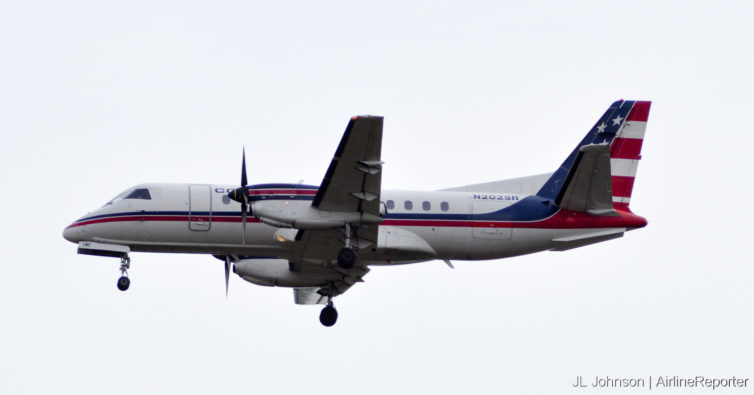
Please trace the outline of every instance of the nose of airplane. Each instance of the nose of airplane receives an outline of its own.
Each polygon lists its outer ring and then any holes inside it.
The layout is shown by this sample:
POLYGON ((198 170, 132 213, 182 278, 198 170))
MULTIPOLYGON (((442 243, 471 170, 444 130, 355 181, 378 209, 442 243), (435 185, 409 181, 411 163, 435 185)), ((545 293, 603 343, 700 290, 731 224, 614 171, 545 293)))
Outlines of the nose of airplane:
POLYGON ((79 236, 80 232, 76 227, 68 226, 70 227, 65 228, 63 232, 63 237, 67 240, 74 243, 78 243, 80 238, 79 236))

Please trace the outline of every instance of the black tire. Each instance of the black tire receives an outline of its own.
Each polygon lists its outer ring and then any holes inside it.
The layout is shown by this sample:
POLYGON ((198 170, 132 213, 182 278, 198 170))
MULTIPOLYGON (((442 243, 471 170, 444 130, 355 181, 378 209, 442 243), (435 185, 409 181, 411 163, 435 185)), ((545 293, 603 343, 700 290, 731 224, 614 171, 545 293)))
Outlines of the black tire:
POLYGON ((123 276, 118 279, 117 284, 118 289, 122 291, 126 291, 129 288, 130 284, 130 280, 127 276, 123 276))
POLYGON ((345 269, 349 269, 353 267, 357 259, 356 253, 353 249, 349 248, 344 248, 339 251, 337 259, 338 265, 345 269))
POLYGON ((331 327, 336 323, 338 316, 337 310, 333 306, 329 305, 322 309, 320 316, 320 320, 321 324, 327 327, 331 327))

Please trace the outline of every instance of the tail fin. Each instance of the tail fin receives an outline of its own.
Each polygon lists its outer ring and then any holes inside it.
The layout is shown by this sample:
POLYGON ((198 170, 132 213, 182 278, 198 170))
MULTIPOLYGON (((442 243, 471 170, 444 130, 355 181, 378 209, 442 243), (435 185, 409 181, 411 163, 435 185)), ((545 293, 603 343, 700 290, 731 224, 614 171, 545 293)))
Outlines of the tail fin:
POLYGON ((651 105, 651 101, 636 101, 618 133, 611 143, 611 167, 613 202, 614 208, 628 208, 639 161, 641 157, 641 151, 651 105))
POLYGON ((559 206, 580 211, 589 211, 590 206, 597 211, 604 211, 606 204, 609 208, 609 200, 612 196, 612 208, 617 209, 628 209, 641 149, 651 103, 647 101, 626 101, 620 100, 613 103, 557 170, 552 175, 537 193, 538 196, 552 201, 559 206), (606 161, 598 158, 605 155, 608 147, 610 160, 610 181, 608 182, 605 166, 606 161))

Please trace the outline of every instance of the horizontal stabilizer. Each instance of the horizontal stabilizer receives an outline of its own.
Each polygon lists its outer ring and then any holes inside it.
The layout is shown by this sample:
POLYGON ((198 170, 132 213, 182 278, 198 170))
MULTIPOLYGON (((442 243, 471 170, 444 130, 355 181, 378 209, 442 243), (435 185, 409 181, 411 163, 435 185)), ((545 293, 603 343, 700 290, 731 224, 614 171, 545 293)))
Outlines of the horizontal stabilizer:
POLYGON ((606 144, 591 144, 580 147, 578 156, 561 193, 556 202, 559 207, 570 210, 584 212, 597 216, 618 216, 613 207, 610 150, 610 146, 606 144))
POLYGON ((626 229, 624 228, 620 228, 616 229, 612 229, 600 231, 592 233, 565 237, 553 239, 552 241, 556 243, 558 246, 550 250, 555 251, 564 251, 600 242, 622 237, 626 229))

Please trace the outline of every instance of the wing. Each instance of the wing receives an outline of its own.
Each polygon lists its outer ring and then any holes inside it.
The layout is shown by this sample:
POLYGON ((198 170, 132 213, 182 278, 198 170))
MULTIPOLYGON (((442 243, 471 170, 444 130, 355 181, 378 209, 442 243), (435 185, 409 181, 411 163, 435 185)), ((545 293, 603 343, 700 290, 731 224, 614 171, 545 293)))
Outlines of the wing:
MULTIPOLYGON (((350 120, 320 187, 312 203, 313 206, 323 210, 345 212, 355 212, 374 217, 380 216, 381 160, 380 162, 383 118, 376 116, 357 116, 350 120)), ((342 229, 306 229, 298 232, 290 259, 293 262, 312 262, 320 264, 330 264, 337 256, 338 251, 344 246, 344 233, 342 229)), ((377 245, 378 235, 378 223, 371 222, 353 225, 352 246, 361 250, 377 245)))
POLYGON ((323 210, 355 212, 363 212, 379 216, 379 211, 381 183, 381 149, 383 118, 378 116, 356 116, 350 120, 325 176, 313 201, 312 205, 323 210))

